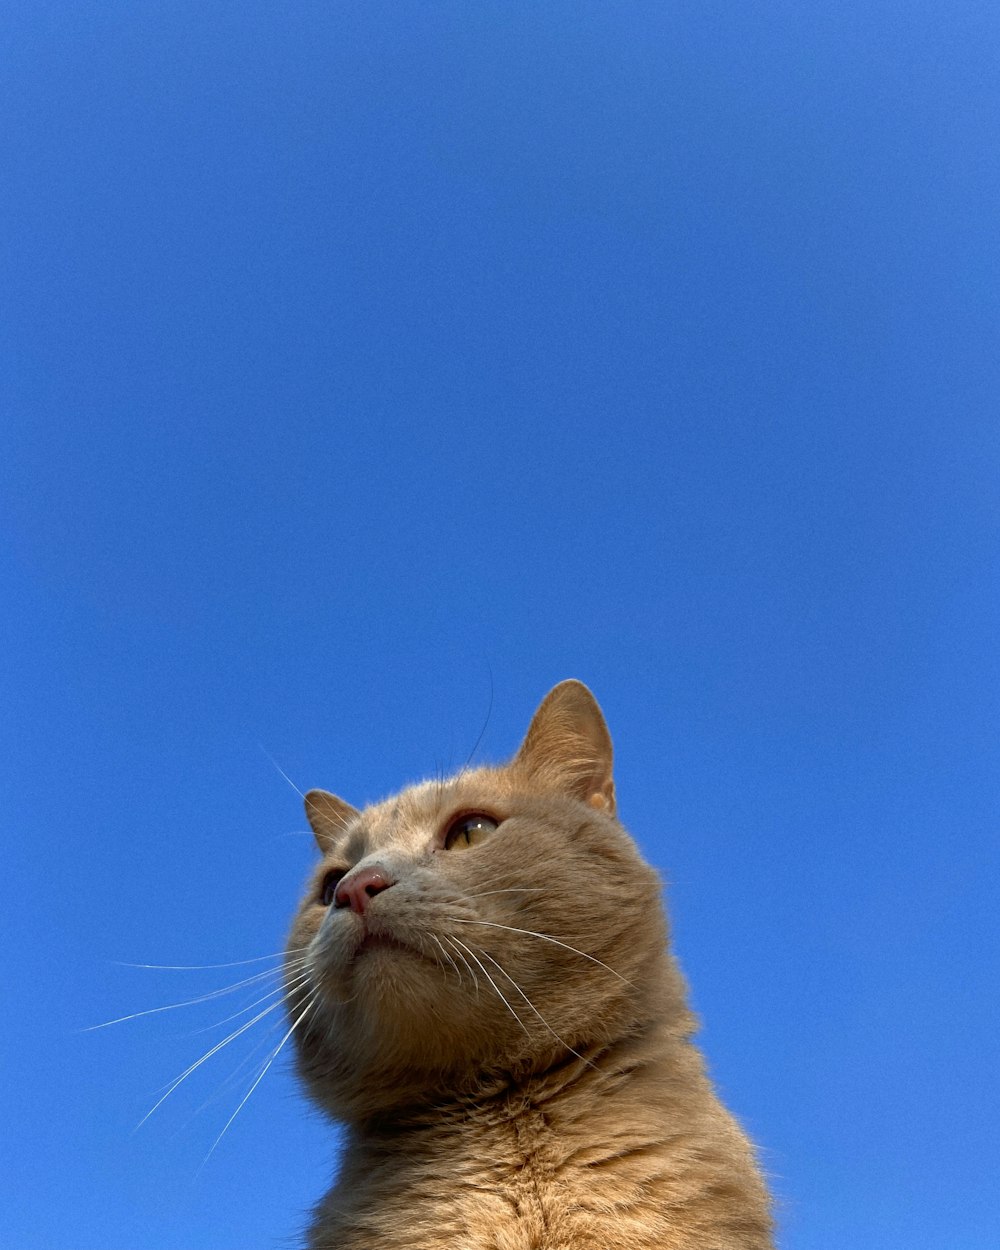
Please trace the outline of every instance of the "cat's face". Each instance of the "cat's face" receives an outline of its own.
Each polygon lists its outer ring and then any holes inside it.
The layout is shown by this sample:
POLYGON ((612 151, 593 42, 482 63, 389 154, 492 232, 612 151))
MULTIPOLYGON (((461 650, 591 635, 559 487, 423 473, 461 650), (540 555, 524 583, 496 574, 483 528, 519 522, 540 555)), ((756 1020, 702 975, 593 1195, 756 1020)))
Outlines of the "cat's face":
POLYGON ((526 1072, 616 1036, 635 1012, 664 943, 658 882, 613 814, 610 745, 596 702, 579 683, 563 683, 542 703, 519 755, 506 767, 465 772, 448 781, 424 783, 360 812, 321 791, 308 795, 307 808, 323 853, 290 935, 287 980, 301 1067, 313 1095, 330 1111, 349 1118, 385 1108, 446 1083, 455 1089, 480 1072, 526 1072))

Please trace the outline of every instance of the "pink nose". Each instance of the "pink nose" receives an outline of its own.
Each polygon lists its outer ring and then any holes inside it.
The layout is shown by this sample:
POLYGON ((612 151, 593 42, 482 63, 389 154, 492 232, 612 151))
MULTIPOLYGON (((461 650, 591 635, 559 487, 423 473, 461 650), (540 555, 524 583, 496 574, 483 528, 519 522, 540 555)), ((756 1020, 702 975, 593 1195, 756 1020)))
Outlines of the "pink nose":
POLYGON ((364 913, 372 898, 395 883, 383 866, 375 864, 348 873, 337 886, 334 897, 334 903, 337 908, 350 907, 352 911, 360 915, 364 913))

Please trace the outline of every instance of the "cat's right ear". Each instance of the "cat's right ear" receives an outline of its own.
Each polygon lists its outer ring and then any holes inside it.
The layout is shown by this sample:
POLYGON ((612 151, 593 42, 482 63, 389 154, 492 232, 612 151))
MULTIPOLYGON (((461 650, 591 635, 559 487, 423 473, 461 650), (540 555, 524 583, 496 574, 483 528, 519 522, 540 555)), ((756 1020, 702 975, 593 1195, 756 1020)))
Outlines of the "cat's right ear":
POLYGON ((312 789, 304 797, 306 815, 320 850, 326 854, 341 840, 346 829, 359 814, 357 809, 331 793, 318 789, 312 789))
POLYGON ((612 815, 615 811, 612 744, 601 710, 590 690, 580 681, 566 680, 552 689, 536 711, 513 765, 541 783, 552 786, 612 815))

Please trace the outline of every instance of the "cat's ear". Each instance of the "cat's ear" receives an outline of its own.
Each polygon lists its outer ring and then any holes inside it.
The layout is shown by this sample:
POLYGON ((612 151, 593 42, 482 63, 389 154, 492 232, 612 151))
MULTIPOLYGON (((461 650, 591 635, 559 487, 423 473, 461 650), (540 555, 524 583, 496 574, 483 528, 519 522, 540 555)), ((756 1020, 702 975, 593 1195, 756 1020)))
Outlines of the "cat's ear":
POLYGON ((612 743, 602 712, 590 690, 578 680, 567 680, 554 687, 541 703, 534 716, 513 764, 540 783, 573 795, 596 809, 615 814, 612 743))
POLYGON ((329 852, 337 842, 341 840, 344 832, 348 826, 359 813, 354 807, 331 793, 318 789, 312 789, 304 797, 306 815, 320 849, 324 853, 329 852))

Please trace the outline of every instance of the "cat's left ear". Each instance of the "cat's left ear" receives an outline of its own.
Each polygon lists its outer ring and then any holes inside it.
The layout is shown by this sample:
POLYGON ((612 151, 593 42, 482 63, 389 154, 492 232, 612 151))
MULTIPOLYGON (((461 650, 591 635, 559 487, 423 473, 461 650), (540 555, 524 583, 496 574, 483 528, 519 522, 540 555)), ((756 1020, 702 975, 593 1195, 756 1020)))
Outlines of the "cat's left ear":
POLYGON ((534 716, 513 764, 541 784, 552 786, 612 815, 615 811, 612 743, 603 715, 595 698, 584 684, 575 680, 567 680, 554 687, 541 703, 534 716))
POLYGON ((355 808, 333 794, 319 789, 312 789, 304 797, 306 815, 320 849, 325 855, 341 840, 346 829, 359 814, 355 808))

